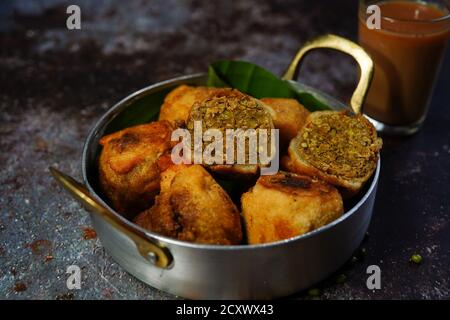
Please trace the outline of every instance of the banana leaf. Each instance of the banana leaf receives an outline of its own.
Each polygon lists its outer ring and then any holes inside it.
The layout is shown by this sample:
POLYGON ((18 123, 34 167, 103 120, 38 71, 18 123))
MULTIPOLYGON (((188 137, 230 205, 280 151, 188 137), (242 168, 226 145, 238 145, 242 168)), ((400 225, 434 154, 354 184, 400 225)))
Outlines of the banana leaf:
POLYGON ((298 101, 310 111, 329 110, 331 109, 314 95, 293 86, 287 81, 283 80, 266 70, 258 66, 248 62, 242 61, 231 61, 226 60, 216 62, 210 65, 208 69, 208 78, 207 85, 213 87, 231 87, 239 90, 256 98, 263 98, 267 97, 280 98, 292 98, 298 101))

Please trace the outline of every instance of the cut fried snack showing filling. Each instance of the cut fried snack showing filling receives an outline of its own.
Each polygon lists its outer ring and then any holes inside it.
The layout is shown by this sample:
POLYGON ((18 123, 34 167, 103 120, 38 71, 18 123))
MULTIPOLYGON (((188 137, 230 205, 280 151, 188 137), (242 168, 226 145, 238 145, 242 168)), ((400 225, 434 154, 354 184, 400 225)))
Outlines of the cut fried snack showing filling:
MULTIPOLYGON (((159 119, 169 121, 182 128, 186 123, 193 105, 207 99, 212 96, 225 92, 230 89, 207 87, 200 86, 196 87, 185 85, 181 85, 171 91, 166 97, 160 111, 159 119)), ((272 116, 274 127, 280 130, 280 142, 282 146, 287 146, 296 135, 305 122, 305 120, 310 112, 295 99, 279 98, 262 98, 261 101, 272 116)))
POLYGON ((191 111, 188 124, 188 129, 193 129, 192 121, 199 120, 203 121, 203 129, 216 128, 221 130, 238 128, 247 129, 257 129, 262 128, 269 129, 273 127, 272 120, 268 112, 264 107, 262 103, 255 99, 236 90, 230 89, 221 89, 209 98, 203 101, 195 103, 191 111))
POLYGON ((249 244, 257 244, 277 241, 297 236, 311 231, 327 224, 341 216, 343 212, 343 203, 340 195, 336 188, 322 181, 306 176, 283 172, 273 175, 261 176, 254 187, 242 196, 241 200, 248 240, 249 244))
POLYGON ((138 213, 150 207, 159 191, 160 171, 157 164, 158 158, 172 147, 170 139, 173 126, 167 121, 159 121, 127 128, 112 134, 102 137, 99 143, 103 146, 99 160, 99 179, 102 190, 109 199, 116 210, 128 218, 132 218, 138 213))
MULTIPOLYGON (((195 103, 190 112, 187 123, 187 127, 191 132, 195 133, 195 122, 201 122, 202 133, 212 128, 220 131, 223 137, 223 151, 222 164, 212 165, 211 169, 218 172, 256 173, 258 165, 267 165, 267 163, 259 163, 259 156, 253 164, 249 155, 251 151, 255 151, 254 155, 264 151, 270 157, 272 149, 271 130, 274 128, 271 116, 266 106, 260 101, 233 89, 220 89, 208 98, 200 102, 195 103), (235 134, 233 139, 234 145, 228 145, 226 137, 229 129, 234 130, 235 134), (267 134, 267 139, 265 144, 259 144, 260 132, 263 128, 267 134), (238 149, 245 147, 245 157, 244 161, 238 162, 238 149), (227 151, 234 150, 233 163, 227 162, 227 151), (250 145, 251 138, 248 132, 254 132, 256 147, 250 145), (237 147, 240 142, 242 143, 241 147, 237 147)), ((203 148, 207 146, 208 143, 204 143, 203 148)))
POLYGON ((185 241, 209 244, 232 245, 242 243, 242 232, 239 211, 226 193, 204 168, 199 165, 172 165, 161 174, 161 193, 157 196, 155 206, 143 212, 135 219, 135 223, 146 229, 162 235, 185 241))
POLYGON ((289 149, 289 158, 283 162, 289 171, 316 176, 341 188, 345 195, 351 195, 357 192, 370 177, 376 167, 382 142, 377 136, 375 129, 369 121, 361 115, 355 115, 348 112, 326 111, 312 113, 307 119, 306 123, 295 139, 291 143, 289 149))

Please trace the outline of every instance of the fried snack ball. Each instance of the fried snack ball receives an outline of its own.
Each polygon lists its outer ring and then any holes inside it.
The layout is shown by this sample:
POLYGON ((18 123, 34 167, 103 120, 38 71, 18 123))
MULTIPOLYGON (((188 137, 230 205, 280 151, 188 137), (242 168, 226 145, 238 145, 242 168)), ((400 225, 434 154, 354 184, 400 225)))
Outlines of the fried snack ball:
POLYGON ((160 171, 157 164, 158 158, 171 148, 171 135, 173 127, 169 121, 158 121, 128 128, 102 137, 99 143, 103 146, 99 160, 99 170, 100 186, 114 208, 128 218, 134 217, 138 213, 150 207, 159 191, 160 181, 160 171))
POLYGON ((283 172, 273 175, 261 176, 254 187, 249 191, 243 194, 241 199, 242 209, 249 244, 257 244, 273 242, 304 234, 332 222, 343 214, 343 201, 337 189, 326 183, 306 176, 283 172))
POLYGON ((290 141, 294 138, 305 123, 307 118, 310 113, 308 110, 295 99, 279 98, 263 98, 260 100, 272 109, 272 116, 274 127, 280 130, 280 146, 287 147, 290 141))
POLYGON ((372 124, 362 115, 355 115, 346 111, 320 111, 311 113, 308 117, 306 123, 296 137, 291 141, 288 151, 288 156, 282 160, 283 167, 288 171, 317 177, 338 187, 345 199, 357 193, 371 176, 376 168, 382 143, 381 139, 377 137, 376 131, 372 124))
POLYGON ((155 205, 137 216, 134 222, 144 228, 162 235, 189 242, 224 245, 233 245, 242 243, 242 231, 239 211, 231 200, 228 195, 203 167, 199 165, 172 165, 161 174, 161 193, 157 196, 155 205))

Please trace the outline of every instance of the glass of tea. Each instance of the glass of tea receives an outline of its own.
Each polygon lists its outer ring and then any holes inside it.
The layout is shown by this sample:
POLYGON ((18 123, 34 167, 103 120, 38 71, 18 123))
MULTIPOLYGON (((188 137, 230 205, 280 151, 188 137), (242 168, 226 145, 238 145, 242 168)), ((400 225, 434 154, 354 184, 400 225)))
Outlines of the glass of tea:
POLYGON ((449 1, 440 0, 412 1, 407 0, 379 1, 361 0, 359 8, 359 41, 361 45, 371 56, 375 64, 375 71, 373 81, 365 102, 364 111, 378 131, 390 134, 406 135, 414 133, 419 130, 426 116, 433 89, 450 35, 450 8, 449 1))

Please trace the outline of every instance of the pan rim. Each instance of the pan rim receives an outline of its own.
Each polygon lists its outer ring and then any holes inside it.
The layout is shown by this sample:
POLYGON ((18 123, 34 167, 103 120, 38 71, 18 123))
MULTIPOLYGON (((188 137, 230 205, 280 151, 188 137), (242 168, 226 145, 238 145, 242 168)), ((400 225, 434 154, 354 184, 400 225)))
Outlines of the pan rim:
MULTIPOLYGON (((104 127, 106 123, 112 121, 119 110, 127 108, 127 103, 147 91, 158 88, 163 88, 174 83, 190 80, 199 80, 207 74, 203 73, 195 73, 197 74, 185 75, 158 82, 138 90, 130 94, 115 104, 100 117, 95 123, 89 132, 83 146, 81 161, 82 178, 85 185, 93 197, 103 205, 113 212, 116 217, 130 227, 143 233, 148 237, 150 241, 155 241, 169 248, 173 246, 178 246, 186 248, 208 250, 232 251, 251 250, 261 250, 270 248, 279 247, 296 242, 304 241, 335 227, 353 215, 367 200, 375 190, 379 178, 381 163, 381 156, 378 157, 378 162, 369 187, 366 192, 356 204, 337 219, 325 225, 307 233, 290 238, 273 242, 260 244, 221 245, 209 244, 202 244, 183 241, 167 237, 142 228, 124 217, 108 205, 96 192, 89 182, 87 171, 87 160, 90 146, 100 127, 104 127)), ((311 88, 317 93, 341 105, 340 101, 319 90, 309 87, 299 82, 293 81, 307 88, 311 88)))

